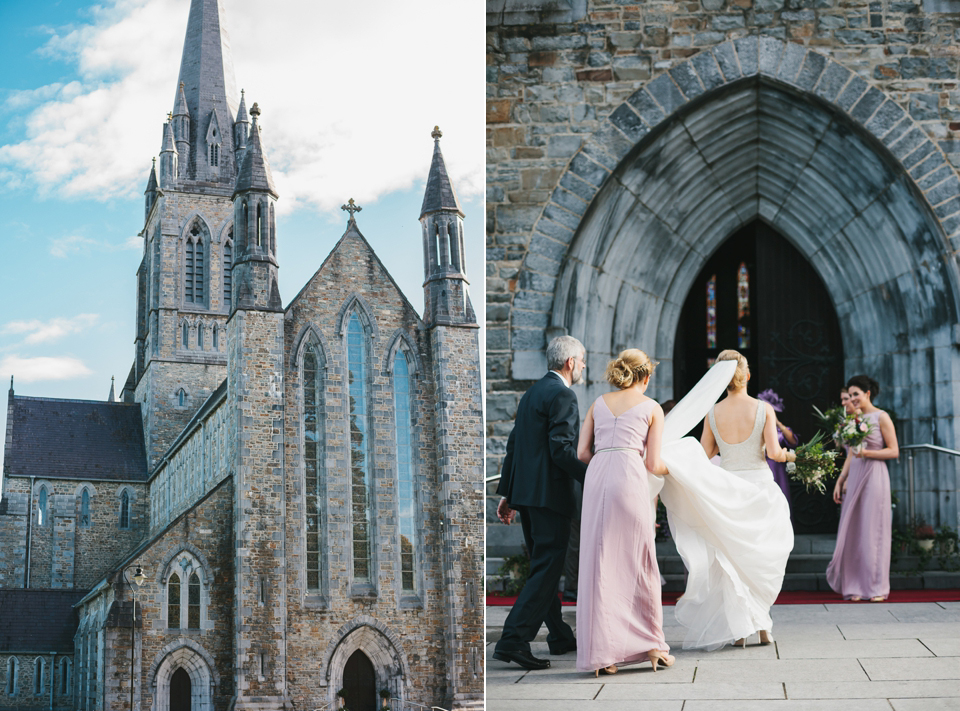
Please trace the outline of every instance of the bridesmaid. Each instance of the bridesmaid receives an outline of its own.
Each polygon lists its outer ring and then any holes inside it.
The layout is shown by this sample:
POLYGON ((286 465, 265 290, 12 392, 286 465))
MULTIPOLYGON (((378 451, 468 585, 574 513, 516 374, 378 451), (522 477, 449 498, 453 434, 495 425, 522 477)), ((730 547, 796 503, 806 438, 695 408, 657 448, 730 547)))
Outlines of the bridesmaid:
POLYGON ((606 379, 619 390, 597 398, 588 411, 580 435, 578 457, 588 465, 583 494, 577 616, 577 670, 616 673, 618 664, 650 661, 655 672, 659 663, 669 667, 675 662, 663 635, 660 579, 655 550, 653 510, 650 504, 647 471, 658 476, 669 474, 660 457, 664 416, 660 404, 645 395, 655 365, 643 351, 628 348, 607 365, 606 379))
POLYGON ((857 409, 853 404, 848 389, 845 387, 841 389, 840 395, 841 403, 843 407, 846 415, 855 414, 857 409))
MULTIPOLYGON (((786 499, 792 516, 792 502, 790 494, 790 486, 789 477, 786 470, 786 462, 779 462, 766 456, 767 463, 773 474, 774 480, 780 488, 786 499)), ((779 446, 784 449, 797 447, 799 441, 795 432, 790 428, 782 423, 778 414, 775 421, 779 446)), ((783 402, 777 393, 770 388, 757 394, 757 399, 770 404, 775 413, 783 413, 783 402)))
POLYGON ((868 598, 873 602, 881 602, 889 596, 889 577, 892 525, 890 482, 886 462, 899 456, 898 442, 892 420, 887 413, 873 405, 872 400, 879 395, 880 387, 876 380, 865 375, 851 377, 847 384, 852 406, 873 427, 860 452, 850 449, 834 491, 834 501, 842 506, 835 552, 827 570, 827 581, 832 589, 853 602, 868 598))

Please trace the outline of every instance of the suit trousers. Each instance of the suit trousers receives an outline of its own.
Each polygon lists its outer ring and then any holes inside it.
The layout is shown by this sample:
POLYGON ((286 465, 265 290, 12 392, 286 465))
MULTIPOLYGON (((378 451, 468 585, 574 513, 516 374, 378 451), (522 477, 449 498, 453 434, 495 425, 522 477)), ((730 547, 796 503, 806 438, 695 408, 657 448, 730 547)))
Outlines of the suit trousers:
POLYGON ((563 571, 564 585, 563 589, 564 593, 576 596, 578 588, 578 581, 580 546, 580 530, 582 506, 582 495, 583 487, 580 482, 575 481, 573 485, 575 504, 575 512, 571 522, 569 541, 563 571))
POLYGON ((530 651, 530 642, 534 640, 542 624, 546 623, 548 631, 547 641, 551 644, 575 641, 575 634, 569 625, 563 621, 558 591, 559 581, 563 570, 567 549, 570 527, 570 518, 545 508, 518 506, 524 538, 530 557, 530 574, 505 622, 502 635, 496 646, 497 651, 530 651))

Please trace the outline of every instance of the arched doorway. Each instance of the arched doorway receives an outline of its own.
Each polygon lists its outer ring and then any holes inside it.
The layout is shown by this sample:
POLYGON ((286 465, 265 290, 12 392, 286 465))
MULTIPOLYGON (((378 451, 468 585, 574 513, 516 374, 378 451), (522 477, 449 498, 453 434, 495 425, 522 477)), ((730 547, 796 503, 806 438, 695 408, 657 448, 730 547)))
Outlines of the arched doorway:
MULTIPOLYGON (((804 437, 810 438, 819 428, 812 407, 824 409, 835 404, 844 381, 843 345, 838 319, 825 285, 804 256, 777 231, 758 219, 733 233, 706 262, 694 282, 681 311, 674 349, 674 397, 680 398, 695 384, 722 349, 734 348, 746 355, 752 367, 748 392, 755 397, 760 390, 774 389, 785 403, 781 420, 804 437)), ((800 484, 792 483, 793 525, 797 533, 835 533, 838 520, 838 508, 827 495, 808 494, 800 484)))
POLYGON ((343 679, 343 687, 345 694, 345 706, 351 711, 377 711, 376 699, 377 695, 375 670, 371 661, 359 648, 349 657, 344 668, 343 679))
POLYGON ((170 681, 170 711, 191 711, 191 683, 190 676, 184 668, 180 667, 173 674, 170 681))

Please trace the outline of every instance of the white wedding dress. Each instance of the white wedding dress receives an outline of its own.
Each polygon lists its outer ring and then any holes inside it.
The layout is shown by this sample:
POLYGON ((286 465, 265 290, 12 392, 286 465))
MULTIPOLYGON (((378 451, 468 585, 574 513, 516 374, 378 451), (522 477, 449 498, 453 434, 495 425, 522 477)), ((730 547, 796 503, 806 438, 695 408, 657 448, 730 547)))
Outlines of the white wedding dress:
POLYGON ((762 431, 766 411, 760 406, 751 436, 743 443, 728 445, 716 436, 721 452, 721 467, 711 464, 698 440, 683 436, 709 413, 712 420, 712 407, 731 380, 736 367, 735 361, 722 361, 714 365, 698 384, 667 416, 663 435, 662 458, 671 473, 666 478, 650 477, 651 497, 659 493, 667 509, 670 531, 688 571, 686 591, 675 607, 677 620, 687 629, 682 648, 716 649, 761 630, 772 630, 770 609, 780 591, 787 561, 794 544, 788 505, 763 456, 762 431))

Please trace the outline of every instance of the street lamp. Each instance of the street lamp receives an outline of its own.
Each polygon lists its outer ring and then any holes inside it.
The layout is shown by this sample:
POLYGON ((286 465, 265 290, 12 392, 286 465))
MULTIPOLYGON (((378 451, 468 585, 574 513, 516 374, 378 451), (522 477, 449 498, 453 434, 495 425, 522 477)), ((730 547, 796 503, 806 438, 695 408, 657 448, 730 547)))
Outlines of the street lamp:
MULTIPOLYGON (((135 631, 136 609, 136 588, 131 587, 132 602, 131 619, 131 651, 130 674, 130 711, 133 711, 134 705, 134 670, 135 648, 135 631)), ((137 587, 141 587, 147 579, 138 562, 133 580, 137 587)), ((128 568, 123 571, 126 580, 126 572, 128 568)))

